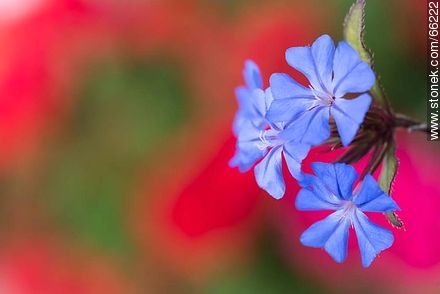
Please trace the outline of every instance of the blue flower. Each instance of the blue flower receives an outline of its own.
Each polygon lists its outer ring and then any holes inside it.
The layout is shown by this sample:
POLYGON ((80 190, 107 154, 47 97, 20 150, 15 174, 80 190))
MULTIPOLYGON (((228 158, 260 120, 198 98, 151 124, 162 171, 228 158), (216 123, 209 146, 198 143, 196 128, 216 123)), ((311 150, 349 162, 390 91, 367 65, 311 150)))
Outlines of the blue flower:
POLYGON ((326 218, 314 224, 303 233, 300 239, 303 245, 318 248, 324 248, 336 262, 342 263, 347 255, 349 227, 353 226, 356 233, 363 266, 368 267, 379 253, 392 245, 394 239, 390 231, 375 224, 368 219, 364 212, 385 212, 399 210, 398 206, 391 197, 384 193, 370 174, 366 176, 358 193, 352 193, 353 185, 358 176, 354 168, 345 164, 312 163, 312 168, 316 176, 306 174, 301 184, 303 188, 298 194, 296 200, 296 207, 300 210, 336 210, 326 218))
POLYGON ((246 60, 243 72, 243 76, 246 84, 237 88, 235 92, 238 104, 238 110, 234 119, 233 128, 234 134, 237 135, 243 124, 250 121, 260 127, 264 126, 266 123, 264 116, 266 111, 262 112, 262 105, 257 105, 258 99, 254 97, 254 91, 258 89, 263 91, 263 83, 260 71, 257 65, 251 60, 246 60))
POLYGON ((298 143, 293 140, 286 139, 282 134, 284 127, 284 123, 269 123, 265 118, 266 113, 273 99, 269 88, 265 91, 256 88, 252 93, 253 103, 261 117, 263 123, 258 119, 251 119, 243 120, 238 129, 237 152, 230 162, 230 166, 234 167, 238 166, 240 171, 244 172, 248 170, 256 163, 261 160, 254 168, 255 177, 258 185, 276 199, 280 199, 285 194, 285 184, 282 171, 282 161, 283 154, 290 172, 295 178, 301 177, 301 163, 308 153, 310 148, 309 144, 298 143))
POLYGON ((318 145, 324 142, 330 135, 329 120, 331 115, 336 124, 342 142, 346 147, 350 144, 357 132, 371 104, 371 97, 366 92, 375 84, 375 75, 369 65, 361 60, 358 54, 348 43, 343 41, 339 43, 336 50, 332 39, 327 35, 322 35, 310 46, 289 48, 286 52, 286 59, 288 64, 303 74, 310 83, 309 87, 304 87, 286 74, 280 73, 273 74, 270 79, 270 86, 275 99, 267 115, 268 119, 273 122, 285 122, 288 126, 285 131, 285 137, 296 138, 305 144, 318 145), (353 99, 349 99, 348 95, 356 94, 361 94, 353 99))

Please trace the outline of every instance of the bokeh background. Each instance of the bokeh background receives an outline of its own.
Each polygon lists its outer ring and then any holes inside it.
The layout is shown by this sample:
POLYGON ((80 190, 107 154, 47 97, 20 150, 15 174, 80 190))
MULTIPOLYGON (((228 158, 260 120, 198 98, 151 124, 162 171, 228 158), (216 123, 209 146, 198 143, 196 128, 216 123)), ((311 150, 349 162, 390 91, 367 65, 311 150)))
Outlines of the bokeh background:
MULTIPOLYGON (((256 187, 252 173, 242 174, 226 165, 235 150, 231 124, 236 107, 234 88, 242 83, 241 70, 245 59, 252 58, 261 66, 266 82, 272 72, 292 72, 283 59, 285 48, 309 44, 322 33, 329 33, 336 41, 342 38, 341 23, 353 0, 303 1, 197 0, 0 0, 0 294, 7 294, 218 293, 236 294, 244 293, 440 293, 440 185, 438 181, 440 172, 439 146, 426 141, 425 135, 398 133, 400 167, 392 194, 402 208, 400 216, 405 223, 405 230, 393 229, 396 239, 394 246, 380 255, 369 269, 362 269, 355 239, 351 240, 348 260, 343 264, 335 264, 323 250, 302 247, 298 239, 301 232, 326 214, 295 211, 293 201, 298 188, 294 181, 289 182, 286 198, 277 202, 256 187)), ((425 2, 417 0, 367 0, 366 42, 375 53, 375 67, 381 76, 394 108, 421 120, 425 120, 425 2)), ((308 160, 331 160, 337 156, 317 149, 308 160)), ((381 215, 372 218, 383 225, 389 226, 381 215)))

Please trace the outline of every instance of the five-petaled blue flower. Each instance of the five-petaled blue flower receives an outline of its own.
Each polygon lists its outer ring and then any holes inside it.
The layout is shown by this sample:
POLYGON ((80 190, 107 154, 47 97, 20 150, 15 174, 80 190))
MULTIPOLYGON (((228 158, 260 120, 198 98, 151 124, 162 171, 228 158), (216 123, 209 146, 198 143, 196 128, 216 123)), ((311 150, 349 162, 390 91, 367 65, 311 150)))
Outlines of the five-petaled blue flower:
MULTIPOLYGON (((238 139, 236 153, 230 162, 230 166, 234 167, 238 166, 241 172, 247 171, 256 163, 261 160, 254 168, 255 177, 258 185, 276 199, 280 199, 285 194, 285 184, 282 169, 282 161, 283 154, 286 161, 288 169, 295 178, 301 177, 301 163, 311 149, 309 144, 298 143, 294 140, 284 137, 284 123, 280 122, 276 123, 270 123, 266 118, 266 114, 269 107, 273 100, 270 88, 264 91, 260 88, 252 88, 249 86, 246 88, 242 87, 237 90, 237 95, 240 105, 239 115, 237 114, 234 126, 238 139)), ((254 81, 261 81, 261 77, 257 66, 251 61, 247 61, 245 65, 244 76, 247 81, 251 76, 254 81)), ((253 84, 248 81, 247 84, 253 84)))
POLYGON ((304 74, 310 83, 309 87, 304 87, 286 74, 276 73, 271 76, 270 83, 274 100, 266 117, 273 122, 283 122, 287 124, 286 136, 307 144, 318 145, 322 143, 330 136, 329 119, 331 115, 335 121, 343 146, 349 145, 354 138, 371 104, 371 97, 366 92, 375 84, 375 75, 369 65, 361 60, 360 56, 347 42, 341 41, 336 49, 333 40, 327 35, 322 35, 310 46, 289 48, 286 52, 287 63, 295 69, 304 74), (348 99, 350 95, 364 93, 353 99, 348 99))
POLYGON ((336 210, 325 219, 314 224, 303 233, 300 239, 303 245, 318 248, 324 248, 336 262, 343 262, 347 255, 349 227, 353 226, 356 233, 362 259, 362 266, 369 267, 377 254, 391 246, 394 240, 392 233, 388 230, 374 224, 367 217, 363 212, 385 212, 399 210, 398 206, 391 197, 384 193, 370 174, 366 176, 358 193, 352 193, 353 185, 358 175, 354 168, 345 164, 312 163, 312 168, 316 176, 306 174, 301 184, 303 188, 298 194, 296 201, 296 207, 300 210, 336 210))

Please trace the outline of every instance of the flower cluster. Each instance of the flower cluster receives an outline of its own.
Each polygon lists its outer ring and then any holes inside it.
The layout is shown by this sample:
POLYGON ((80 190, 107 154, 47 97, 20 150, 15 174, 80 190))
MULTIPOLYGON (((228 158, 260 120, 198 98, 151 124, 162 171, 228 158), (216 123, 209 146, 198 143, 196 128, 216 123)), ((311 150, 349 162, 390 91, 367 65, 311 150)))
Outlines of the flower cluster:
POLYGON ((322 35, 310 46, 289 48, 286 52, 286 60, 289 65, 304 75, 308 79, 309 85, 301 84, 285 73, 275 73, 271 75, 269 85, 266 89, 259 69, 253 61, 246 61, 243 73, 245 85, 237 88, 236 93, 239 107, 233 125, 233 131, 237 138, 236 152, 230 163, 230 167, 238 167, 241 172, 246 172, 253 167, 257 184, 274 198, 279 199, 283 197, 286 189, 283 174, 283 157, 289 172, 303 187, 296 198, 296 207, 300 210, 337 210, 327 218, 311 226, 301 237, 301 242, 307 246, 324 248, 337 262, 343 262, 346 256, 349 226, 353 226, 356 232, 364 266, 369 266, 376 255, 381 251, 391 246, 393 239, 391 232, 370 222, 363 212, 389 212, 399 209, 394 201, 380 189, 372 176, 366 175, 359 193, 352 194, 352 187, 358 176, 353 167, 345 164, 334 164, 316 163, 312 164, 315 176, 304 174, 301 167, 302 162, 312 147, 326 143, 331 136, 331 124, 337 131, 338 139, 343 146, 349 146, 355 138, 372 103, 369 91, 375 83, 375 74, 367 63, 362 61, 356 50, 346 42, 342 40, 336 48, 333 41, 328 35, 322 35))

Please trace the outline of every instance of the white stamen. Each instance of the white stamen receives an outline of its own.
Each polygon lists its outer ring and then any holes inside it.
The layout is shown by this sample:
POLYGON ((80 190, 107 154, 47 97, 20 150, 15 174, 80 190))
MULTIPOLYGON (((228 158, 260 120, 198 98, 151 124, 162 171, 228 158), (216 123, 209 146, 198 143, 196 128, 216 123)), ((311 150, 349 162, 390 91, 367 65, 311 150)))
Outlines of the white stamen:
POLYGON ((350 220, 352 219, 357 208, 356 204, 355 204, 351 201, 344 201, 343 206, 343 218, 349 218, 350 220))
POLYGON ((310 90, 312 91, 313 95, 317 101, 313 104, 316 106, 316 105, 331 106, 333 103, 334 102, 333 95, 329 93, 321 93, 317 91, 310 85, 309 86, 310 90))

